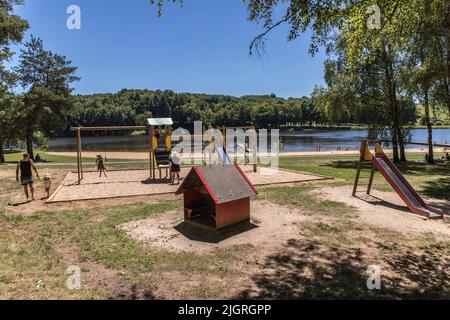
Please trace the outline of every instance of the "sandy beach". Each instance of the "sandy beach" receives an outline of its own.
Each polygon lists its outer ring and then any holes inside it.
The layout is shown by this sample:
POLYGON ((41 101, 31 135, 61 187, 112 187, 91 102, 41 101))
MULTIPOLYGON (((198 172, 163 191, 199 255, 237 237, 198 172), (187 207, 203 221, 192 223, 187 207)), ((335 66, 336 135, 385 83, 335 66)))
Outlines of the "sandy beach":
MULTIPOLYGON (((350 150, 348 151, 335 151, 307 152, 283 152, 279 154, 280 157, 297 156, 308 156, 345 155, 358 155, 360 150, 350 150)), ((106 152, 107 159, 124 160, 147 160, 150 155, 146 152, 106 152)), ((65 156, 70 157, 76 157, 76 152, 48 152, 49 155, 65 156)), ((413 148, 411 149, 407 149, 407 153, 412 154, 419 154, 427 152, 427 148, 413 148)), ((89 151, 81 153, 84 158, 90 158, 95 159, 98 153, 96 152, 89 151)), ((435 148, 434 150, 437 155, 444 152, 444 148, 435 148)), ((385 149, 386 154, 392 153, 392 149, 385 149)), ((188 158, 191 156, 188 154, 184 154, 181 158, 188 158)), ((194 158, 201 158, 201 154, 194 154, 194 158)), ((265 153, 260 153, 259 156, 261 157, 265 157, 268 155, 265 153)), ((102 155, 105 156, 105 152, 102 152, 102 155)))

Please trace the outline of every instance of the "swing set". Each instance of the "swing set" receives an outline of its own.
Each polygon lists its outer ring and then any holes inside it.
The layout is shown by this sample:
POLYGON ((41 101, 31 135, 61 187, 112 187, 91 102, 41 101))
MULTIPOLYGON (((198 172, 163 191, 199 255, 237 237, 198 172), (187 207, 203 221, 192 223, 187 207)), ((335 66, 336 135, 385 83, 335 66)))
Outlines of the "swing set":
MULTIPOLYGON (((161 170, 166 168, 166 176, 169 169, 169 157, 172 149, 171 136, 171 131, 173 124, 172 118, 149 118, 147 126, 115 126, 93 127, 72 127, 71 131, 76 133, 77 163, 78 184, 81 184, 84 177, 84 173, 82 153, 82 132, 88 132, 125 131, 144 131, 148 133, 149 159, 149 180, 156 180, 156 170, 159 170, 159 179, 161 179, 161 170), (164 132, 159 128, 164 127, 164 132)), ((104 153, 106 158, 106 149, 104 153)))

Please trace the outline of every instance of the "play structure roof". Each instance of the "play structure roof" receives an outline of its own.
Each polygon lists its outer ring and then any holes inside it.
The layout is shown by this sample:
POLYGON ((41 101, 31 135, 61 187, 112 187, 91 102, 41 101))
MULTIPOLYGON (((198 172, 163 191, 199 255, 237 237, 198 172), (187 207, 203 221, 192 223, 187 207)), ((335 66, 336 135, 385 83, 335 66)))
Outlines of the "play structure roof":
POLYGON ((229 165, 223 165, 200 167, 193 167, 175 194, 181 194, 188 190, 203 186, 204 186, 217 205, 257 195, 256 189, 238 165, 231 164, 229 165))
POLYGON ((147 119, 149 125, 152 126, 169 126, 173 125, 173 120, 170 118, 151 118, 147 119))

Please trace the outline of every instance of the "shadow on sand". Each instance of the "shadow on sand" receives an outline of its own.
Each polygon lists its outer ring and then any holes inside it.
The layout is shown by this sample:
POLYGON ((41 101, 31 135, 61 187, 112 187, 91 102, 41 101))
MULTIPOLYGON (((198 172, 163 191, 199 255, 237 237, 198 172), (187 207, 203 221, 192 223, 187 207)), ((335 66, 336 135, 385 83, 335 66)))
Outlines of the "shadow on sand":
POLYGON ((173 228, 191 241, 196 241, 208 243, 212 243, 216 244, 221 242, 236 235, 244 233, 259 227, 251 222, 243 222, 239 224, 235 225, 219 230, 215 230, 211 227, 197 224, 194 225, 190 223, 182 222, 173 228))
POLYGON ((404 212, 410 212, 406 205, 398 205, 387 201, 377 197, 373 195, 367 195, 365 191, 364 193, 357 193, 356 198, 365 202, 371 205, 377 206, 381 206, 393 209, 404 212))
POLYGON ((281 251, 267 257, 257 274, 252 277, 253 286, 243 291, 234 298, 241 299, 448 299, 450 295, 450 274, 448 270, 450 259, 447 252, 448 248, 438 246, 415 252, 400 250, 394 246, 389 246, 379 243, 382 251, 375 261, 366 261, 364 253, 358 248, 347 248, 335 246, 327 246, 316 241, 304 240, 289 240, 281 251), (367 270, 369 265, 381 265, 381 290, 368 290, 367 285, 368 275, 367 270))

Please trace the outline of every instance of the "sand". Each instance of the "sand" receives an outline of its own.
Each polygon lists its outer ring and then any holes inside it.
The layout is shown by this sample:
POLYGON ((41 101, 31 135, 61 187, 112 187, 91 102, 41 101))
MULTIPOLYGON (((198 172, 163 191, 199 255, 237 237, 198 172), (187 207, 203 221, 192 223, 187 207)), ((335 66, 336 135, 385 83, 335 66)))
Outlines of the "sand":
MULTIPOLYGON (((97 172, 85 172, 82 183, 78 184, 76 173, 70 173, 51 197, 47 203, 54 203, 68 201, 75 201, 99 199, 136 196, 153 195, 174 194, 178 188, 178 185, 171 185, 169 180, 148 180, 149 174, 149 170, 132 170, 128 171, 109 171, 106 179, 103 175, 101 178, 97 172)), ((261 186, 328 180, 329 178, 321 176, 284 170, 279 170, 268 168, 258 168, 258 172, 254 173, 251 167, 242 167, 248 177, 256 187, 261 186)), ((191 168, 182 168, 181 177, 185 177, 191 168)), ((163 170, 163 179, 165 173, 163 170)))
POLYGON ((392 192, 384 192, 373 190, 372 195, 368 196, 365 192, 358 192, 356 197, 352 197, 352 186, 334 188, 330 187, 322 188, 315 191, 321 197, 328 200, 344 203, 349 206, 357 209, 359 214, 359 219, 362 223, 403 233, 415 234, 422 233, 428 233, 436 235, 441 235, 450 236, 450 226, 448 213, 450 215, 450 201, 431 199, 423 199, 428 203, 433 206, 444 209, 447 214, 446 219, 438 220, 429 220, 418 215, 412 214, 396 193, 392 192))
MULTIPOLYGON (((148 160, 149 156, 148 152, 107 152, 106 155, 108 159, 115 160, 148 160)), ((290 156, 306 156, 329 155, 359 155, 359 150, 351 150, 345 151, 339 151, 303 152, 282 152, 279 154, 281 157, 290 156)), ((77 156, 76 152, 48 152, 49 155, 65 156, 70 157, 75 157, 77 156)), ((408 153, 423 153, 427 152, 427 148, 412 148, 407 150, 408 153)), ((95 159, 98 153, 99 152, 83 152, 82 155, 84 158, 88 158, 95 159)), ((435 152, 438 154, 444 152, 444 148, 435 148, 435 152)), ((201 154, 195 154, 194 157, 197 158, 202 158, 201 154)), ((390 149, 385 149, 385 153, 390 153, 393 151, 390 149)), ((258 156, 267 156, 267 154, 262 153, 258 156)), ((189 157, 191 155, 185 155, 185 157, 189 157)))
POLYGON ((209 252, 217 248, 224 248, 239 245, 252 245, 256 247, 279 245, 298 233, 298 224, 308 218, 296 210, 276 205, 266 201, 253 201, 251 205, 251 223, 238 225, 221 231, 207 231, 197 227, 193 227, 185 224, 183 210, 177 210, 156 215, 144 220, 130 222, 117 227, 126 232, 134 239, 141 241, 175 252, 191 252, 200 253, 209 252))
MULTIPOLYGON (((134 239, 174 252, 206 253, 219 248, 228 248, 241 245, 252 245, 257 250, 267 251, 276 248, 286 241, 299 238, 300 233, 303 223, 314 223, 323 222, 334 223, 336 217, 328 217, 319 212, 306 214, 299 209, 286 207, 266 201, 252 201, 251 208, 251 223, 237 225, 232 228, 227 228, 222 231, 210 231, 184 223, 184 215, 182 210, 176 210, 155 215, 150 218, 138 221, 132 221, 121 225, 117 228, 124 231, 134 239)), ((360 193, 359 198, 351 197, 352 187, 325 187, 312 192, 321 198, 344 203, 356 210, 351 219, 360 225, 382 230, 398 232, 414 238, 432 235, 444 239, 450 239, 450 225, 448 220, 427 220, 409 212, 395 193, 374 191, 374 196, 364 196, 360 193)), ((446 201, 433 201, 434 205, 450 208, 450 203, 446 201)))

